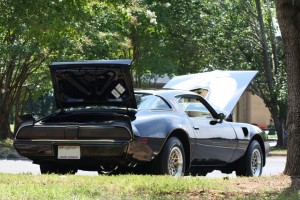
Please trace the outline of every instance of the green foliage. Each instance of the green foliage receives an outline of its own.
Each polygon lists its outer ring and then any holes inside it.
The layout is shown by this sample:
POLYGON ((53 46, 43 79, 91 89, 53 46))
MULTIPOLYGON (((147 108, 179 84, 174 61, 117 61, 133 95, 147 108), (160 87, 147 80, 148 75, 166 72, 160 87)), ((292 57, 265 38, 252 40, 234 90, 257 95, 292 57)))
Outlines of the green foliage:
POLYGON ((6 96, 0 95, 0 114, 13 111, 13 104, 17 113, 30 112, 30 104, 37 103, 33 107, 49 107, 48 111, 52 111, 52 104, 43 104, 38 99, 51 93, 51 83, 47 65, 53 61, 91 60, 129 58, 133 59, 133 72, 136 86, 140 87, 144 82, 149 83, 150 80, 155 80, 159 77, 177 75, 217 69, 226 70, 244 69, 260 70, 252 89, 255 93, 262 97, 266 103, 271 102, 277 105, 279 112, 274 113, 281 118, 286 118, 286 76, 284 70, 284 61, 281 41, 273 38, 275 31, 272 23, 275 16, 273 1, 261 5, 266 30, 265 35, 267 40, 268 54, 271 63, 279 62, 277 66, 269 66, 272 70, 272 88, 268 88, 268 82, 264 64, 260 27, 258 21, 255 1, 251 0, 242 1, 238 0, 196 1, 174 0, 166 1, 134 0, 112 1, 63 1, 59 0, 47 1, 21 1, 0 1, 0 90, 5 92, 6 96), (277 60, 271 60, 275 52, 271 50, 276 45, 277 60))
POLYGON ((274 2, 270 1, 265 2, 261 2, 260 7, 262 14, 262 18, 259 19, 258 5, 255 4, 256 1, 247 0, 242 5, 247 15, 243 16, 247 21, 249 26, 254 34, 253 41, 251 45, 256 47, 252 52, 252 66, 260 72, 252 88, 253 92, 262 98, 272 114, 273 121, 275 125, 278 136, 279 145, 284 145, 284 130, 286 125, 287 113, 287 88, 286 83, 287 81, 285 69, 285 61, 284 57, 281 37, 277 34, 278 30, 276 27, 275 9, 274 2), (264 36, 266 40, 264 41, 264 36))
POLYGON ((35 89, 39 92, 38 88, 49 88, 49 84, 42 84, 50 81, 45 81, 45 70, 44 65, 49 62, 53 53, 60 49, 65 48, 65 38, 75 37, 75 21, 82 16, 80 8, 84 2, 77 3, 73 2, 51 1, 0 1, 0 77, 0 88, 1 92, 0 99, 0 137, 3 138, 7 137, 9 133, 8 126, 8 115, 13 109, 18 112, 23 110, 20 102, 25 101, 28 97, 30 91, 30 99, 34 96, 30 90, 35 89), (67 23, 70 19, 74 19, 73 23, 67 23))

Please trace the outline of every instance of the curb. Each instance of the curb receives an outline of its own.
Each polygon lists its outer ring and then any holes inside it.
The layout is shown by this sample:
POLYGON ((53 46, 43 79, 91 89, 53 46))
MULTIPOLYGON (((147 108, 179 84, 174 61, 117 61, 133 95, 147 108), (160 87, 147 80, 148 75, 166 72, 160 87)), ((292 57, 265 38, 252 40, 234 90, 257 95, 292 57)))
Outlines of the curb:
POLYGON ((285 157, 288 155, 286 154, 279 154, 273 153, 269 153, 267 157, 285 157))

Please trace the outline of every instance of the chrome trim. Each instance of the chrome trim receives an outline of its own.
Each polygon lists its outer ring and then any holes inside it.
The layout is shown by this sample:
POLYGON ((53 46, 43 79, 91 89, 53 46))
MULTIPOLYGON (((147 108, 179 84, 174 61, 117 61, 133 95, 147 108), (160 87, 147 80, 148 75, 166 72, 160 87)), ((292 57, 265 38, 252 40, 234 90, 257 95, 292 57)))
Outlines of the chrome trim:
MULTIPOLYGON (((52 140, 54 139, 48 140, 50 139, 31 139, 33 140, 28 140, 26 141, 37 142, 73 142, 71 143, 78 142, 108 142, 106 143, 111 142, 117 142, 114 140, 107 140, 101 139, 85 140, 58 140, 60 139, 54 140, 56 139, 52 140)), ((131 141, 130 139, 129 141, 131 141)))

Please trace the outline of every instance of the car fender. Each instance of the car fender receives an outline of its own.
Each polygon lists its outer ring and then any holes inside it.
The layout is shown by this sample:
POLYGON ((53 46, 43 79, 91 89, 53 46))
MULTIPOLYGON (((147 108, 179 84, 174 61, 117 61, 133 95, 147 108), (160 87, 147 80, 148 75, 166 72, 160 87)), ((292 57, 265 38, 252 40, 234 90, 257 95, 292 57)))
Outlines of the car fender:
POLYGON ((262 148, 264 155, 267 155, 269 150, 268 145, 266 141, 267 137, 265 132, 258 127, 250 124, 244 123, 233 123, 235 122, 231 123, 231 124, 235 130, 238 142, 238 144, 235 152, 231 160, 231 162, 233 162, 239 159, 244 156, 247 151, 248 147, 250 144, 252 140, 257 140, 260 144, 262 148))

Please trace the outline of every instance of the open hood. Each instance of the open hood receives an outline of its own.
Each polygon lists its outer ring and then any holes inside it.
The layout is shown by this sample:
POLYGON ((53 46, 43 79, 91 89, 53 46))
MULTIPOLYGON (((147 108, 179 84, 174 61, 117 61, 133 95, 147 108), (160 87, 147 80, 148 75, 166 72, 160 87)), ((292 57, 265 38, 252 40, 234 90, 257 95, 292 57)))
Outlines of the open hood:
POLYGON ((165 88, 179 89, 186 90, 195 90, 204 89, 208 91, 208 92, 205 98, 218 113, 222 113, 229 116, 239 99, 242 94, 247 87, 258 71, 213 71, 209 72, 177 76, 170 80, 164 87, 165 88))
POLYGON ((132 60, 100 60, 98 61, 66 62, 55 62, 50 65, 50 69, 56 103, 58 109, 83 106, 99 106, 106 105, 131 108, 137 108, 133 90, 132 78, 130 72, 130 68, 132 60))

